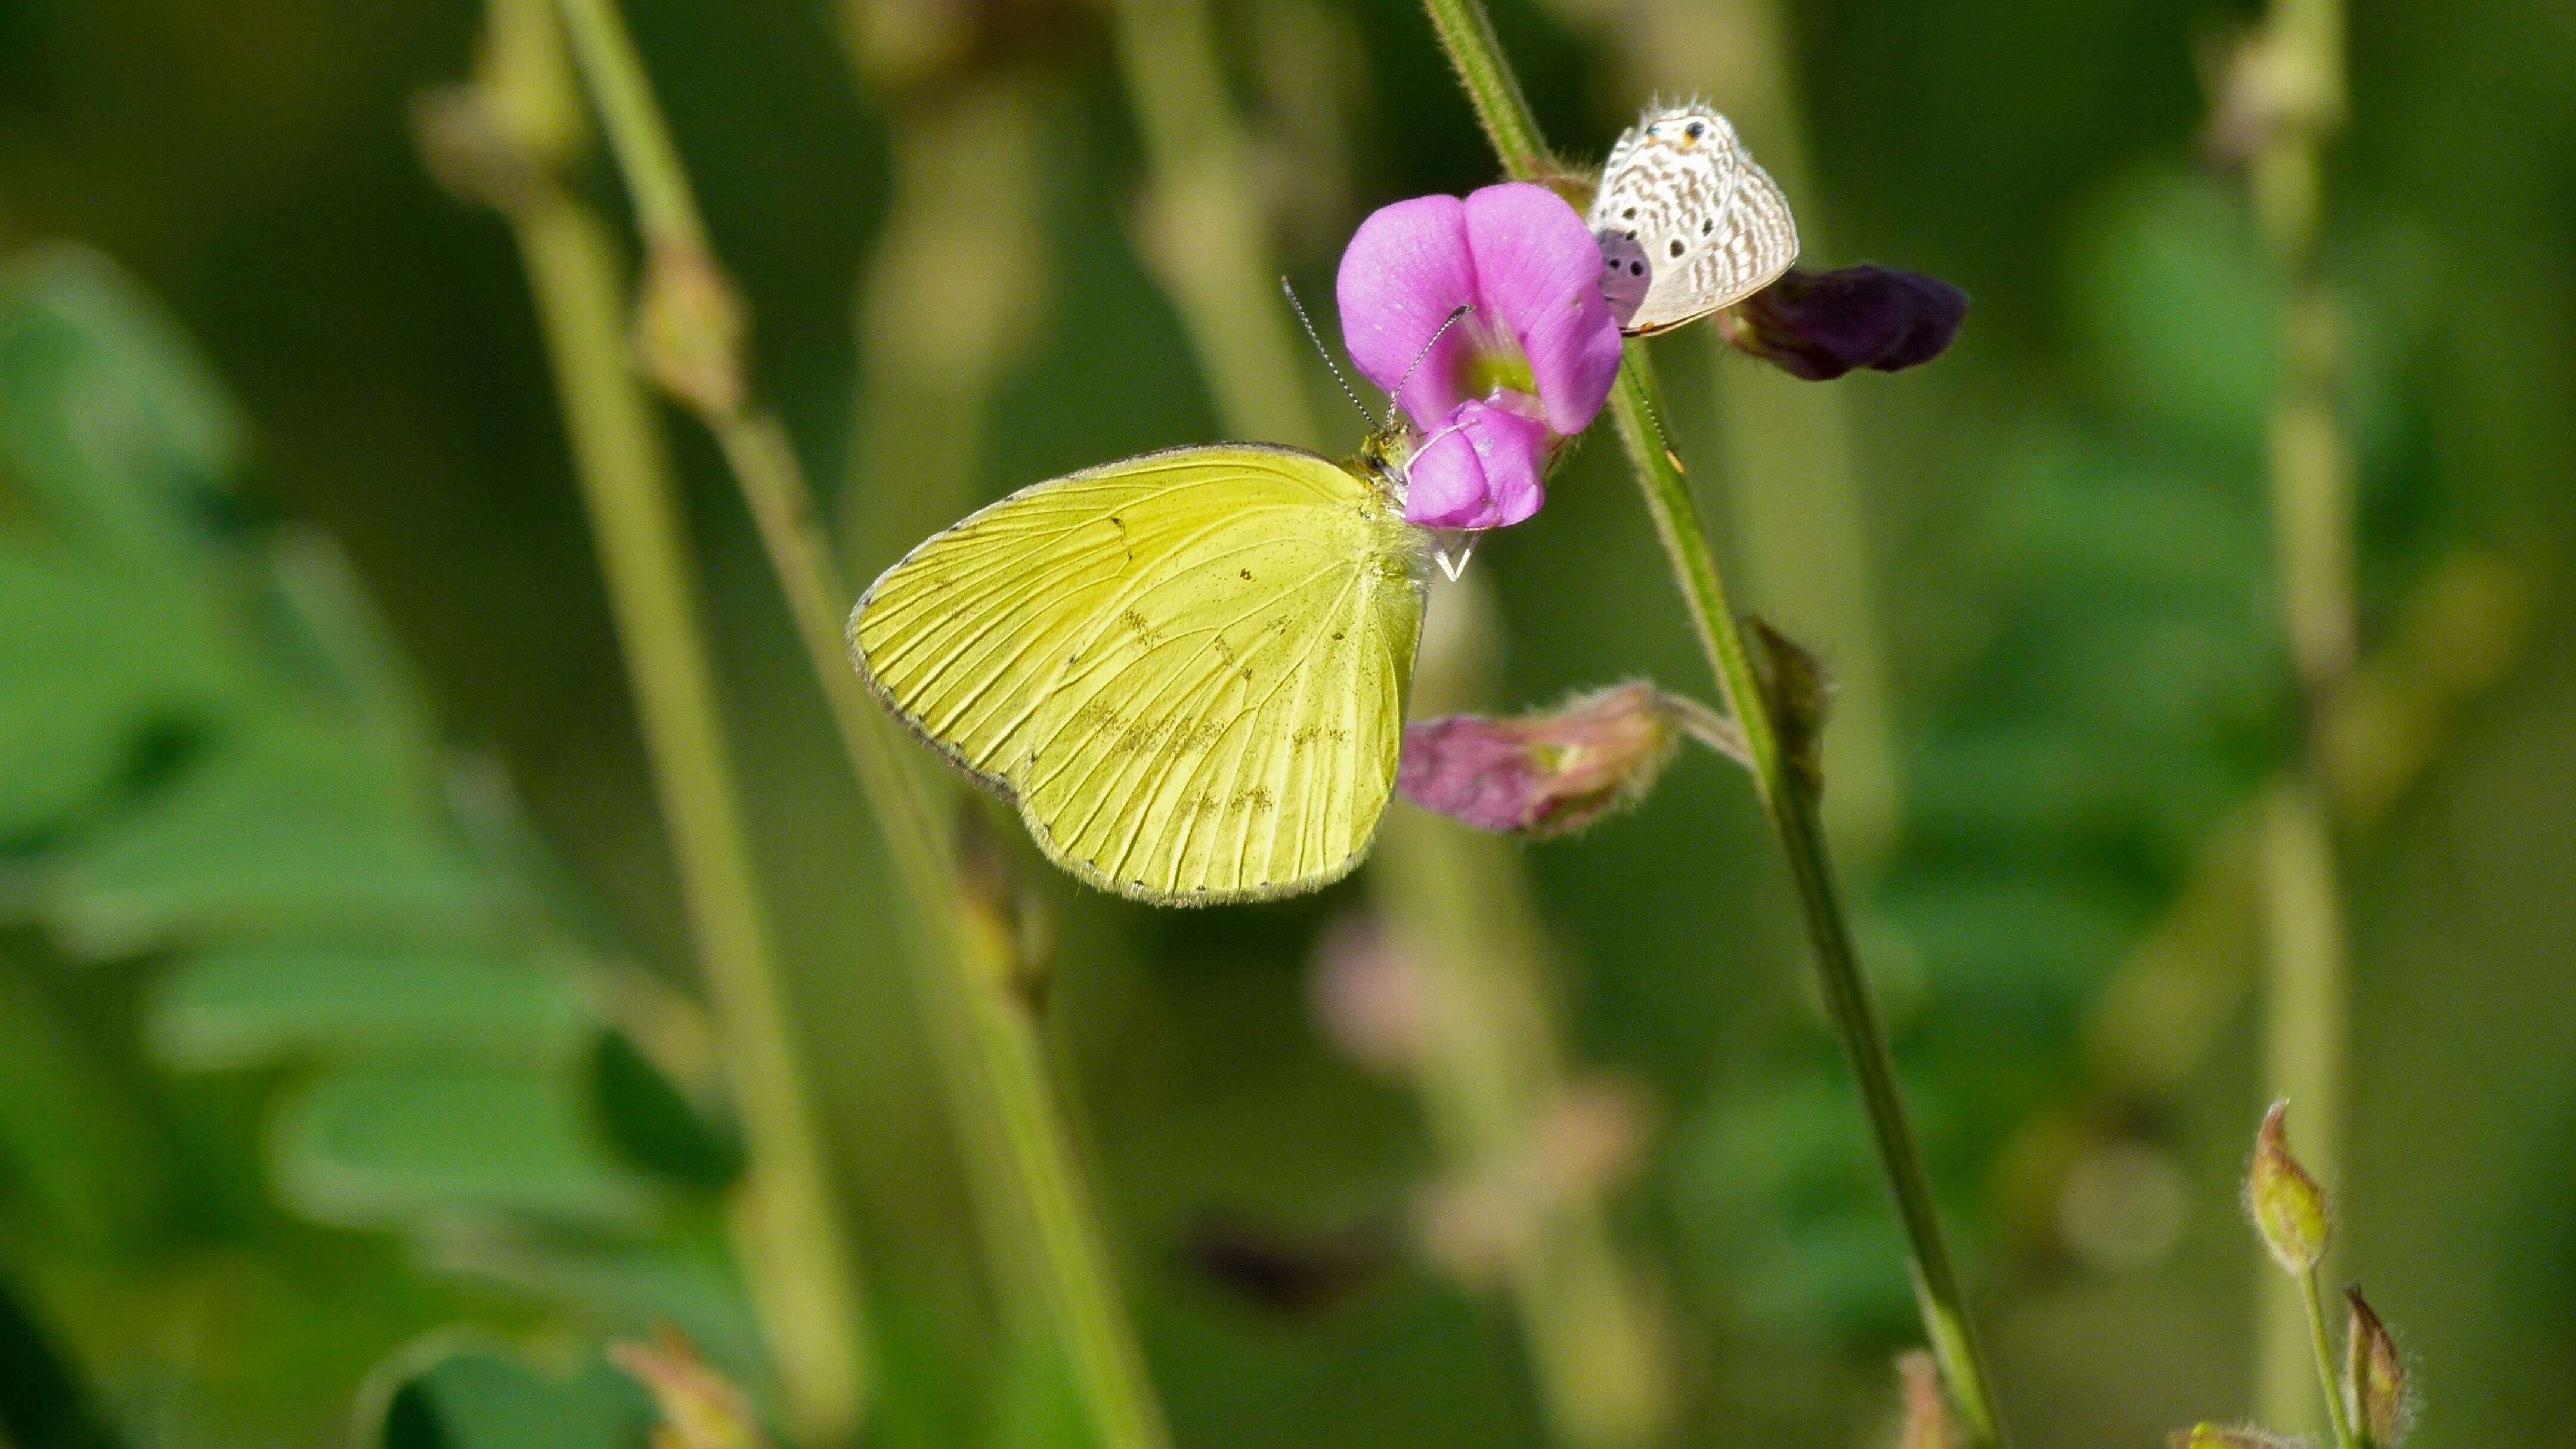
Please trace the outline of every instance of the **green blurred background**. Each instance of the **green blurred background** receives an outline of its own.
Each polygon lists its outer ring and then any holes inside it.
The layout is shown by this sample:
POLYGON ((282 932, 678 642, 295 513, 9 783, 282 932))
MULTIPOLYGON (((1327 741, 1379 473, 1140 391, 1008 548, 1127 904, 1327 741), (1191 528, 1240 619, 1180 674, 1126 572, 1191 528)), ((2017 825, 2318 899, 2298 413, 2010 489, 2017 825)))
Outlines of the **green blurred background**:
MULTIPOLYGON (((640 1444, 644 1406, 599 1349, 668 1321, 756 1390, 765 1379, 722 1208, 739 1168, 661 824, 526 285, 502 225, 434 184, 413 145, 413 98, 467 75, 481 13, 431 0, 0 0, 0 1444, 640 1444)), ((1976 302, 1957 347, 1925 370, 1806 389, 1690 330, 1659 344, 1676 435, 1746 602, 1816 645, 1846 681, 1832 820, 1903 1066, 2022 1445, 2148 1444, 2189 1421, 2250 1412, 2255 1250, 2233 1200, 2262 1093, 2252 819, 2292 751, 2263 462, 2279 293, 2208 132, 2204 57, 2251 12, 2179 1, 1499 0, 1496 21, 1556 142, 1596 157, 1652 91, 1709 93, 1791 185, 1815 266, 1874 258, 1956 281, 1976 302)), ((2344 1258, 2419 1361, 2424 1445, 2576 1445, 2576 620, 2564 582, 2576 516, 2576 11, 2526 0, 2398 1, 2352 15, 2352 125, 2332 164, 2325 264, 2344 306, 2364 662, 2337 753, 2355 982, 2344 1258)), ((759 361, 863 577, 972 501, 1124 453, 1227 435, 1155 263, 1201 238, 1140 201, 1148 168, 1106 14, 1074 1, 635 0, 629 15, 755 325, 759 361)), ((1502 1299, 1413 1250, 1415 1207, 1446 1170, 1414 1094, 1340 1051, 1314 1010, 1317 943, 1371 902, 1366 881, 1289 904, 1174 915, 1085 895, 1014 843, 1054 942, 1043 1022, 1175 1441, 1194 1446, 1547 1443, 1521 1327, 1502 1299)), ((1690 756, 1641 809, 1575 840, 1480 856, 1495 912, 1535 894, 1555 1036, 1574 1072, 1624 1081, 1647 1135, 1608 1212, 1687 1444, 1877 1443, 1894 1409, 1890 1355, 1917 1337, 1894 1225, 1812 987, 1778 855, 1740 772, 1690 756)), ((731 728, 867 1291, 880 1444, 1080 1444, 1050 1377, 998 1331, 891 918, 898 905, 747 519, 703 434, 672 420, 731 728)), ((1215 0, 1216 31, 1273 246, 1310 299, 1369 207, 1495 175, 1421 12, 1399 0, 1215 0)), ((1711 689, 1616 448, 1597 442, 1555 479, 1545 514, 1478 550, 1491 608, 1458 625, 1445 702, 1508 710, 1627 676, 1711 689)), ((623 223, 614 174, 587 163, 581 193, 623 223)))

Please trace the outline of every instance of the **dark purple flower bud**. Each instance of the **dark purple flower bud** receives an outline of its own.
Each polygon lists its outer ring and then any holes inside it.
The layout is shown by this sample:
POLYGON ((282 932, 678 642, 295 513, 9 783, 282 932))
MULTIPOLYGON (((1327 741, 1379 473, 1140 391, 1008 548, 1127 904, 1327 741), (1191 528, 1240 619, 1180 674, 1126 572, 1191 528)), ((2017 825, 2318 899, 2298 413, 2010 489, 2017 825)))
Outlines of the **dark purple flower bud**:
POLYGON ((1443 717, 1407 727, 1398 787, 1414 803, 1485 830, 1541 837, 1570 833, 1641 798, 1672 755, 1683 726, 1673 704, 1647 683, 1631 683, 1574 699, 1556 710, 1509 719, 1467 715, 1443 717))
POLYGON ((1719 314, 1721 327, 1730 343, 1807 381, 1831 380, 1862 366, 1891 373, 1932 360, 1950 345, 1966 313, 1969 298, 1961 290, 1935 278, 1865 263, 1825 273, 1788 272, 1779 281, 1719 314))

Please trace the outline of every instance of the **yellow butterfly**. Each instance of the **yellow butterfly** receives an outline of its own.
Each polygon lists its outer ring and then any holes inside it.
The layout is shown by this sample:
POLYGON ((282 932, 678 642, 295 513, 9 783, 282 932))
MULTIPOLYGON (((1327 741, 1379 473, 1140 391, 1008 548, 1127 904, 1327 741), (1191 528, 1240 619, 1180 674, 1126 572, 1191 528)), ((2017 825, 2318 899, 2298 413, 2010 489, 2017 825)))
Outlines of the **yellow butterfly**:
POLYGON ((923 542, 875 582, 850 616, 849 641, 857 671, 906 724, 972 775, 1016 803, 1044 854, 1085 881, 1142 901, 1186 905, 1267 899, 1316 889, 1348 874, 1367 853, 1393 790, 1435 539, 1402 516, 1407 434, 1389 425, 1346 464, 1283 446, 1235 444, 1169 449, 1032 485, 923 542))

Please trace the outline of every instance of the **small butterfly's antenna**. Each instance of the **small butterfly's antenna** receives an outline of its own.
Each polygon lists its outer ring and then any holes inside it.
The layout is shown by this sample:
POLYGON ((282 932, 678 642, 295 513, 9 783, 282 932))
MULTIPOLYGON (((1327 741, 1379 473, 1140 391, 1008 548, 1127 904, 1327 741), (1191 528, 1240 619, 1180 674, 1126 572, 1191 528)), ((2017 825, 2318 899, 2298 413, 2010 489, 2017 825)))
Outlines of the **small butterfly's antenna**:
POLYGON ((1472 303, 1462 303, 1449 314, 1426 342, 1391 391, 1386 419, 1380 424, 1380 428, 1391 428, 1402 394, 1414 374, 1427 359, 1449 329, 1475 310, 1472 303))
POLYGON ((1337 384, 1365 420, 1374 423, 1374 419, 1336 363, 1329 349, 1322 343, 1320 336, 1287 277, 1281 277, 1283 291, 1310 339, 1327 365, 1337 384))

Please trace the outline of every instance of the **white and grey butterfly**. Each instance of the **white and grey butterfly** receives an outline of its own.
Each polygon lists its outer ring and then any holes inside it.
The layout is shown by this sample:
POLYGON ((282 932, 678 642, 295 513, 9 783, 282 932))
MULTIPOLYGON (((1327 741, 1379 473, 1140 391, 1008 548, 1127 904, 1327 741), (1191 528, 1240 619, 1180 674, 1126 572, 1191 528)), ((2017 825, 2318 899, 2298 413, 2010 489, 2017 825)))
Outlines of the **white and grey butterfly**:
POLYGON ((1702 104, 1650 108, 1613 146, 1588 221, 1604 248, 1604 293, 1628 334, 1646 335, 1686 324, 1732 305, 1778 279, 1799 252, 1794 222, 1784 193, 1747 152, 1727 119, 1702 104))

